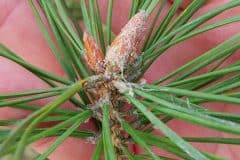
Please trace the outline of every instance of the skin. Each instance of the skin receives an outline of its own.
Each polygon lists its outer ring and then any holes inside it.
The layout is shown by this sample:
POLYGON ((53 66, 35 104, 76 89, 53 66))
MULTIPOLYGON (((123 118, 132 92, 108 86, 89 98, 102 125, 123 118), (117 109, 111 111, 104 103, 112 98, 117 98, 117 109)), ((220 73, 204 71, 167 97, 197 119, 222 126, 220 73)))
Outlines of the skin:
MULTIPOLYGON (((66 76, 51 52, 35 20, 32 12, 26 0, 0 0, 0 42, 5 45, 27 61, 37 66, 63 77, 66 76)), ((200 35, 175 46, 170 49, 156 62, 152 66, 149 71, 145 74, 145 78, 150 82, 172 71, 178 67, 212 48, 240 31, 239 23, 235 23, 200 35)), ((24 69, 17 65, 1 57, 0 58, 0 75, 2 75, 0 79, 0 89, 1 93, 46 88, 49 86, 24 69)), ((89 160, 94 149, 94 145, 90 144, 86 141, 72 138, 68 138, 50 157, 51 160, 89 160)), ((181 121, 173 120, 168 124, 172 129, 182 136, 208 136, 231 137, 230 135, 199 127, 181 121)), ((240 159, 240 147, 232 145, 219 145, 213 144, 209 145, 199 144, 193 144, 202 149, 226 158, 232 160, 240 159)), ((113 32, 118 33, 123 25, 127 22, 128 13, 131 2, 130 0, 121 0, 114 3, 113 24, 113 32)), ((0 109, 0 120, 24 117, 29 113, 22 110, 13 109, 5 107, 0 109)), ((216 103, 212 103, 204 105, 217 111, 240 113, 240 109, 236 106, 216 103)), ((194 15, 196 17, 229 1, 230 0, 210 0, 194 15)), ((52 143, 55 138, 47 138, 36 143, 32 146, 41 153, 52 143)), ((230 10, 216 17, 213 21, 222 19, 231 16, 236 15, 240 8, 239 7, 230 10)), ((101 12, 104 20, 107 8, 106 0, 99 0, 101 12)), ((229 59, 224 65, 228 64, 239 58, 239 53, 229 59)), ((137 145, 133 149, 138 153, 144 153, 137 145)), ((42 105, 48 102, 50 99, 36 102, 38 104, 42 105)), ((68 108, 74 108, 69 102, 62 106, 68 108)), ((190 0, 186 0, 182 6, 182 8, 186 7, 190 0)), ((170 0, 163 12, 166 12, 170 6, 170 0)), ((157 153, 167 154, 157 149, 153 149, 157 153)))

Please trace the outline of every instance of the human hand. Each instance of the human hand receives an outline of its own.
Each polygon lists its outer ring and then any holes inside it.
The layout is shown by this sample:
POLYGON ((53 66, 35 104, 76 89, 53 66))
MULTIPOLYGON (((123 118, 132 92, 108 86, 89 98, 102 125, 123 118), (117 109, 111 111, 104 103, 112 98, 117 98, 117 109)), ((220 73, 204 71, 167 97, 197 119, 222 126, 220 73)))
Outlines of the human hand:
MULTIPOLYGON (((59 75, 60 76, 66 76, 57 62, 54 56, 51 52, 47 43, 43 37, 31 10, 26 0, 2 0, 0 3, 0 42, 4 44, 24 59, 29 62, 44 69, 59 75)), ((232 36, 240 31, 238 22, 203 34, 175 46, 168 50, 150 69, 145 75, 145 77, 148 81, 152 81, 172 71, 183 64, 208 50, 232 36)), ((47 88, 47 85, 30 73, 17 65, 1 57, 0 58, 0 75, 2 75, 0 79, 0 88, 1 92, 8 92, 38 89, 43 88, 47 88)), ((92 153, 94 149, 94 145, 90 144, 86 141, 73 138, 69 138, 50 156, 52 160, 65 160, 90 159, 92 153)), ((209 136, 226 137, 229 135, 211 130, 202 128, 175 120, 172 120, 169 124, 172 129, 183 136, 209 136)), ((206 151, 234 160, 240 158, 239 152, 240 150, 239 146, 223 145, 215 145, 197 144, 198 147, 206 151)), ((121 28, 127 21, 128 13, 131 2, 130 0, 122 0, 120 1, 116 1, 113 19, 113 28, 114 32, 119 32, 121 28)), ((0 120, 23 117, 28 114, 26 111, 8 108, 0 108, 0 120)), ((229 0, 213 0, 206 3, 195 16, 197 16, 225 3, 229 0)), ((219 111, 234 112, 240 112, 240 110, 231 105, 219 104, 213 103, 208 106, 219 111)), ((49 139, 35 143, 34 148, 41 153, 55 140, 53 138, 49 139)), ((222 14, 215 19, 220 19, 233 15, 237 15, 239 8, 235 8, 222 14)), ((99 3, 103 12, 103 16, 106 15, 107 5, 106 0, 101 0, 99 3)), ((239 58, 237 55, 232 57, 225 63, 229 63, 239 58)), ((134 150, 138 153, 142 152, 137 146, 134 150)), ((69 102, 63 106, 66 107, 73 107, 69 102)), ((170 5, 170 3, 166 6, 165 13, 170 5)), ((46 101, 41 101, 40 104, 46 103, 46 101)), ((156 150, 158 153, 163 151, 156 150)))

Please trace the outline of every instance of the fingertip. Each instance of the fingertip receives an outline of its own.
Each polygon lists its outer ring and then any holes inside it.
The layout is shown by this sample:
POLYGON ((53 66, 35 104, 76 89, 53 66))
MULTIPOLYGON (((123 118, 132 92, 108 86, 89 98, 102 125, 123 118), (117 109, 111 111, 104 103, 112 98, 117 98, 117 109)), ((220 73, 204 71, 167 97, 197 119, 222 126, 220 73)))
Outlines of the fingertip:
MULTIPOLYGON (((91 159, 93 153, 95 148, 95 145, 87 141, 87 140, 75 138, 69 137, 71 138, 67 138, 49 157, 52 160, 77 160, 81 159, 82 160, 87 160, 91 159)), ((34 143, 33 146, 33 147, 37 152, 41 154, 48 149, 51 144, 56 140, 56 137, 52 137, 50 138, 46 138, 34 143)))

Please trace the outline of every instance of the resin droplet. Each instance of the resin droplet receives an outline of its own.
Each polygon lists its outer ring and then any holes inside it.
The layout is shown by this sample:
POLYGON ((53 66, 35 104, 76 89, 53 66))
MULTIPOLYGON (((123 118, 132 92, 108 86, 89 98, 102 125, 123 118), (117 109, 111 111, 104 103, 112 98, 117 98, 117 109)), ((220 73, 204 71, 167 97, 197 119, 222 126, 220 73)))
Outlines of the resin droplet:
POLYGON ((111 72, 114 71, 121 71, 126 64, 130 64, 136 60, 139 55, 142 39, 144 39, 144 37, 146 33, 147 13, 145 11, 141 11, 138 13, 130 19, 128 23, 123 27, 120 33, 114 40, 110 46, 107 51, 105 60, 106 64, 106 70, 111 72))
POLYGON ((98 73, 102 71, 103 71, 104 59, 104 55, 101 50, 100 48, 94 40, 92 36, 91 36, 86 32, 84 32, 83 39, 84 45, 86 52, 87 57, 87 61, 91 69, 98 73))

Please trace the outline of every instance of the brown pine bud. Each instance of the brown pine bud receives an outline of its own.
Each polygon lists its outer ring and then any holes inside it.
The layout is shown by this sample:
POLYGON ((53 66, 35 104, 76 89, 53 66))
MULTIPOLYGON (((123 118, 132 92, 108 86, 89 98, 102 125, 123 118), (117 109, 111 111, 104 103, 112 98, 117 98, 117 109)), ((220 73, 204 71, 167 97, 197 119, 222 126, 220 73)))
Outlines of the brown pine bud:
POLYGON ((102 71, 103 71, 104 58, 104 54, 102 52, 100 48, 95 41, 91 35, 86 32, 84 32, 83 39, 84 45, 86 52, 87 57, 87 61, 91 69, 98 73, 102 71))

